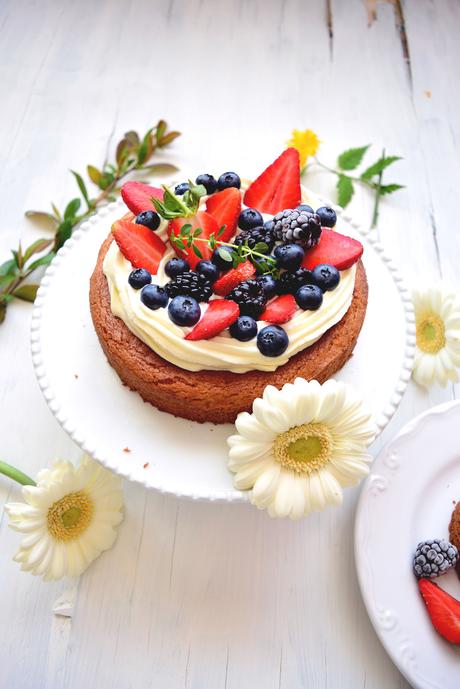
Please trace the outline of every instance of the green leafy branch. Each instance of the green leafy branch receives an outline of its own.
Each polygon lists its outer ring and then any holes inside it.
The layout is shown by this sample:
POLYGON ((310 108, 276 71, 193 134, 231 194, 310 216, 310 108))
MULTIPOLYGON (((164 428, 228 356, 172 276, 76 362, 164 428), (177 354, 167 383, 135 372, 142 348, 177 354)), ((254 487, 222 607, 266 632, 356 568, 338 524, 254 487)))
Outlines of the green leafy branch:
POLYGON ((25 249, 18 243, 17 249, 11 251, 12 257, 0 265, 0 324, 4 321, 9 303, 15 299, 33 302, 39 287, 38 283, 24 283, 38 269, 49 264, 56 253, 72 234, 75 227, 92 214, 102 205, 115 199, 121 183, 131 172, 140 171, 149 175, 158 174, 168 174, 177 170, 177 166, 167 163, 149 163, 156 152, 166 147, 181 134, 176 131, 168 131, 167 123, 161 119, 156 125, 148 130, 142 138, 133 130, 127 132, 117 144, 114 162, 105 161, 100 169, 92 165, 87 165, 87 174, 90 181, 99 191, 96 195, 91 195, 81 174, 73 170, 70 171, 74 177, 80 194, 69 201, 61 213, 53 202, 51 212, 31 210, 25 212, 26 217, 42 227, 53 232, 52 238, 46 237, 38 239, 25 249))
POLYGON ((337 161, 337 168, 329 167, 315 158, 316 164, 337 176, 337 199, 340 206, 345 207, 350 203, 355 191, 354 183, 358 183, 372 190, 375 194, 374 204, 371 227, 375 227, 378 221, 379 205, 382 196, 391 194, 405 187, 397 183, 383 184, 382 179, 384 171, 391 165, 402 158, 398 156, 387 156, 384 148, 380 157, 359 175, 349 175, 350 171, 356 170, 362 162, 365 155, 369 148, 369 144, 361 147, 348 149, 339 155, 337 161))

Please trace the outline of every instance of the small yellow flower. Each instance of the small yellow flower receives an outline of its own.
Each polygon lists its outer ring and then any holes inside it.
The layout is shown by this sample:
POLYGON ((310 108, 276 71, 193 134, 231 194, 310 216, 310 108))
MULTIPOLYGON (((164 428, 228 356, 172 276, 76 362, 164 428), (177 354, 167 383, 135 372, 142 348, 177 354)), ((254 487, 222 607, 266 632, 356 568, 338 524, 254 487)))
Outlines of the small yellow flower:
POLYGON ((294 148, 298 151, 300 158, 300 167, 302 170, 305 166, 308 158, 316 155, 320 144, 320 141, 316 133, 310 129, 308 129, 301 131, 294 128, 290 139, 287 143, 288 146, 294 148))

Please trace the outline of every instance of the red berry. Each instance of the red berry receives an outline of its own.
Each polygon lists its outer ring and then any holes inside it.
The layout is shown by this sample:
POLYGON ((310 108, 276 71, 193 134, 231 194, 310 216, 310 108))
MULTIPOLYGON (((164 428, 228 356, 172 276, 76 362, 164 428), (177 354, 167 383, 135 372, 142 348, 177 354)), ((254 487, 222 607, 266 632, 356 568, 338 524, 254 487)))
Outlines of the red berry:
POLYGON ((241 282, 253 278, 256 272, 256 269, 250 261, 245 261, 235 268, 230 270, 215 282, 213 286, 213 291, 220 296, 226 296, 235 287, 241 282))
POLYGON ((460 602, 443 590, 435 583, 427 579, 419 579, 418 586, 427 608, 432 624, 441 636, 452 643, 456 644, 460 644, 460 602))
POLYGON ((244 201, 246 206, 257 209, 262 212, 274 215, 284 209, 295 208, 299 205, 301 199, 300 178, 300 168, 299 155, 296 149, 288 148, 250 185, 245 194, 244 201))
POLYGON ((131 263, 136 268, 145 268, 152 274, 156 274, 162 257, 166 249, 164 242, 154 233, 146 227, 126 220, 121 219, 112 225, 112 232, 119 248, 121 252, 131 263))
POLYGON ((185 338, 187 340, 196 340, 209 339, 215 336, 231 325, 238 318, 240 311, 239 306, 233 301, 225 299, 215 299, 210 302, 208 307, 202 318, 188 334, 185 338))
MULTIPOLYGON (((208 239, 212 233, 216 234, 219 228, 216 220, 208 212, 200 211, 195 216, 178 218, 171 220, 168 227, 169 235, 173 235, 179 236, 181 229, 184 225, 191 225, 191 232, 199 228, 203 230, 197 239, 208 239)), ((191 268, 194 269, 197 263, 201 260, 211 260, 212 252, 207 245, 206 242, 196 241, 195 245, 202 256, 198 256, 191 247, 187 247, 183 250, 173 245, 178 256, 187 260, 191 268)))
POLYGON ((156 210, 151 199, 154 198, 163 199, 163 190, 161 189, 150 186, 144 183, 133 181, 128 181, 121 188, 121 195, 123 200, 130 210, 136 216, 141 212, 147 210, 156 210))
POLYGON ((219 230, 224 224, 226 227, 222 234, 218 237, 219 241, 227 242, 232 238, 236 231, 237 224, 241 209, 241 195, 240 190, 234 187, 230 187, 209 197, 206 203, 206 210, 216 219, 219 230))
POLYGON ((278 297, 268 304, 264 311, 260 316, 260 320, 273 324, 282 324, 287 322, 291 319, 298 307, 295 299, 292 294, 286 294, 278 297))
POLYGON ((310 270, 321 264, 326 264, 334 266, 339 270, 344 270, 350 267, 359 260, 363 252, 363 245, 358 241, 328 228, 323 227, 319 243, 314 247, 306 251, 301 266, 310 270))

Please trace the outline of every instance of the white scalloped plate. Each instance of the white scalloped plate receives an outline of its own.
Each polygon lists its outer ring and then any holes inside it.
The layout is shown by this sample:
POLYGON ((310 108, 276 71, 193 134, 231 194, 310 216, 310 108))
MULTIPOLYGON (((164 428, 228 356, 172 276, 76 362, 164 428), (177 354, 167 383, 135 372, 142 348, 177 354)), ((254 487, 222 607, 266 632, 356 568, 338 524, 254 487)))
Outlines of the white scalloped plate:
MULTIPOLYGON (((363 487, 357 509, 355 531, 355 556, 360 586, 370 619, 379 638, 394 662, 415 689, 458 689, 460 685, 460 649, 443 640, 432 627, 412 571, 412 557, 418 542, 432 538, 448 538, 448 527, 454 503, 460 499, 460 445, 458 439, 460 424, 460 402, 450 402, 431 409, 407 424, 379 455, 372 466, 372 472, 363 487)), ((437 582, 455 598, 460 599, 460 583, 454 571, 450 571, 437 582)))
MULTIPOLYGON (((72 439, 104 465, 132 480, 163 492, 196 499, 239 501, 247 500, 247 494, 234 489, 226 466, 227 454, 226 439, 234 427, 230 425, 197 424, 160 412, 122 385, 117 375, 106 361, 92 325, 88 300, 88 285, 100 245, 107 235, 113 221, 125 211, 122 203, 116 201, 85 222, 59 252, 47 270, 38 293, 32 317, 32 355, 37 378, 51 410, 72 439)), ((414 350, 414 318, 409 296, 395 267, 372 235, 368 235, 338 209, 339 216, 338 227, 360 239, 365 245, 365 262, 370 288, 368 309, 364 326, 352 358, 336 377, 358 387, 373 412, 378 429, 382 430, 396 410, 410 377, 414 350)))

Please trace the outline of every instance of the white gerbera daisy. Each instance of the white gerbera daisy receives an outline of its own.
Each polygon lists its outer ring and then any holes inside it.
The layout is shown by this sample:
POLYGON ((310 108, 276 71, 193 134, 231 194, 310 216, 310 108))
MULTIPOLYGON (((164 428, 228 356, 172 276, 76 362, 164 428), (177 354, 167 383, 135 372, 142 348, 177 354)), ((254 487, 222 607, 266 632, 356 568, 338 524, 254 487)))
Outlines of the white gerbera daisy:
POLYGON ((57 461, 51 469, 42 470, 38 475, 37 484, 24 486, 22 492, 26 503, 10 503, 5 506, 12 528, 24 534, 19 550, 14 559, 21 564, 21 569, 42 576, 45 580, 58 579, 65 576, 79 576, 99 554, 113 545, 117 535, 116 527, 122 520, 123 497, 120 479, 85 454, 77 467, 67 461, 57 461))
POLYGON ((458 383, 459 377, 456 369, 460 366, 460 305, 455 294, 439 287, 413 291, 413 301, 416 323, 416 350, 413 373, 414 380, 422 386, 428 387, 437 382, 444 386, 450 381, 458 383))
POLYGON ((365 451, 375 435, 368 412, 364 411, 362 402, 351 387, 331 379, 322 385, 317 382, 297 378, 293 384, 285 384, 281 390, 267 385, 262 396, 254 401, 252 414, 245 412, 239 414, 236 421, 237 434, 229 438, 229 469, 235 474, 234 483, 236 488, 243 490, 252 489, 250 501, 260 509, 266 508, 270 516, 299 518, 313 511, 324 509, 328 504, 339 505, 342 501, 342 487, 355 485, 369 472, 370 457, 365 451))

